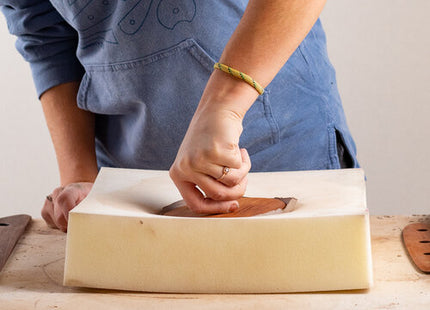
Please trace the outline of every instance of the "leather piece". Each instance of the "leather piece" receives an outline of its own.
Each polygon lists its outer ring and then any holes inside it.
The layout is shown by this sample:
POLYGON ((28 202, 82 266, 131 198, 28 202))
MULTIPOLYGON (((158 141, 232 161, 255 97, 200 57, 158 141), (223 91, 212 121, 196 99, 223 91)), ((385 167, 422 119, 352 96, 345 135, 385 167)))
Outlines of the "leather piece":
POLYGON ((272 211, 281 210, 284 212, 289 212, 294 209, 297 199, 293 198, 259 198, 243 197, 238 200, 239 204, 239 208, 233 212, 220 214, 199 214, 195 213, 185 205, 183 200, 178 201, 162 209, 160 215, 183 217, 203 217, 220 218, 243 217, 249 217, 264 214, 272 211))

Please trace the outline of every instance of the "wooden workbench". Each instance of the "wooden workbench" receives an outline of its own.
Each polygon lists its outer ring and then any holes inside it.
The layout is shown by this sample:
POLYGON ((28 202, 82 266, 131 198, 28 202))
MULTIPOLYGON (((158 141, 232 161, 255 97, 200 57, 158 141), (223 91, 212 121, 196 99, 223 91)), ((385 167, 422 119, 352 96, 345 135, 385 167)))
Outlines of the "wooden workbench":
POLYGON ((372 249, 374 266, 375 286, 369 290, 294 294, 224 295, 163 294, 71 288, 62 286, 66 235, 56 230, 48 229, 42 220, 34 220, 18 244, 0 275, 0 309, 69 309, 90 310, 129 309, 205 309, 358 309, 430 309, 430 275, 419 272, 411 264, 401 241, 401 229, 411 222, 423 222, 430 223, 430 216, 415 215, 411 216, 371 216, 372 249))

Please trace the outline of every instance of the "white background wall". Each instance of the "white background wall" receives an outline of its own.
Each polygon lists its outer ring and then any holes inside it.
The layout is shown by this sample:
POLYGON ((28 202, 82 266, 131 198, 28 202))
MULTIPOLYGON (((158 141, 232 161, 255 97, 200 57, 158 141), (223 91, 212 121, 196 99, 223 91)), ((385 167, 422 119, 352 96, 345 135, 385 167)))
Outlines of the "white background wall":
MULTIPOLYGON (((430 20, 427 15, 430 10, 430 0, 403 1, 399 0, 383 1, 364 0, 360 1, 345 0, 341 1, 329 1, 323 13, 322 19, 327 33, 329 53, 337 71, 339 87, 350 127, 357 144, 361 164, 366 171, 368 191, 368 204, 372 214, 403 214, 430 213, 430 143, 429 138, 430 128, 430 20)), ((14 49, 14 38, 8 34, 4 17, 0 14, 0 211, 0 217, 24 212, 38 218, 44 198, 59 183, 55 157, 40 105, 36 97, 28 66, 14 49)))

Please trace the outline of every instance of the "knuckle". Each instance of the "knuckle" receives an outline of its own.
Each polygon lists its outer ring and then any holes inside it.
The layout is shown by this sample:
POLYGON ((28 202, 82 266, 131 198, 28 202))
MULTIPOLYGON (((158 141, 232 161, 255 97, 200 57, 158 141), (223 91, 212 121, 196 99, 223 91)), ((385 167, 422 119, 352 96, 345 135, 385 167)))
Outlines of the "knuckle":
POLYGON ((79 199, 77 199, 76 192, 72 191, 64 191, 59 195, 55 201, 54 208, 56 208, 56 210, 61 210, 61 212, 65 212, 62 210, 67 210, 67 211, 72 209, 79 203, 79 199))
POLYGON ((217 162, 224 161, 226 154, 225 149, 218 143, 214 143, 211 146, 202 150, 201 156, 206 159, 212 162, 217 162))
POLYGON ((245 195, 246 189, 245 187, 241 187, 238 189, 240 189, 237 194, 238 196, 237 198, 243 197, 245 195))
POLYGON ((182 158, 174 165, 173 170, 177 176, 185 175, 187 171, 190 171, 190 166, 192 169, 193 165, 194 159, 193 159, 195 155, 184 158, 182 158))
POLYGON ((215 163, 218 162, 223 162, 224 160, 225 154, 220 151, 219 149, 215 148, 209 152, 207 156, 211 161, 215 163))
POLYGON ((241 169, 242 165, 242 162, 240 158, 236 156, 230 156, 229 160, 228 160, 230 169, 231 168, 238 169, 238 170, 241 169))
POLYGON ((53 217, 54 221, 57 223, 61 222, 64 216, 64 212, 62 208, 57 206, 57 207, 54 208, 53 217))
POLYGON ((46 221, 50 220, 50 215, 48 210, 46 210, 48 209, 44 207, 43 209, 42 207, 41 214, 42 218, 46 221))
POLYGON ((243 191, 245 191, 248 183, 248 177, 247 175, 241 180, 240 184, 237 185, 240 185, 242 187, 243 191))
POLYGON ((238 145, 236 143, 232 142, 228 142, 224 144, 225 149, 229 151, 232 151, 236 153, 238 149, 238 145))
POLYGON ((203 201, 193 204, 188 204, 188 207, 195 213, 200 214, 204 213, 205 209, 203 201))
POLYGON ((171 179, 175 180, 176 178, 176 168, 177 167, 173 166, 169 169, 169 175, 171 179))
POLYGON ((184 163, 181 161, 175 161, 171 167, 170 166, 169 172, 169 176, 174 180, 180 178, 181 174, 181 171, 183 171, 184 163))
POLYGON ((245 195, 247 184, 247 178, 244 178, 235 188, 237 194, 239 198, 245 195))
POLYGON ((228 185, 232 186, 236 186, 239 185, 242 180, 239 176, 231 176, 228 180, 228 185))
POLYGON ((231 190, 226 200, 233 200, 241 198, 245 193, 245 189, 246 189, 243 185, 242 187, 242 183, 239 184, 233 188, 231 190))
POLYGON ((205 166, 207 162, 206 158, 208 157, 203 154, 203 153, 198 152, 196 153, 191 155, 190 158, 189 165, 193 170, 196 169, 198 170, 199 169, 205 166))
POLYGON ((210 193, 206 193, 207 196, 214 200, 225 200, 226 196, 226 194, 224 192, 217 190, 213 191, 208 192, 210 193))
POLYGON ((52 197, 55 199, 64 189, 64 187, 58 187, 56 188, 55 188, 52 194, 52 197))
POLYGON ((244 195, 244 192, 240 191, 237 191, 233 193, 232 192, 229 198, 229 200, 236 200, 240 198, 244 195))
POLYGON ((240 198, 243 194, 241 188, 237 187, 233 188, 221 191, 214 191, 209 193, 206 193, 208 197, 214 200, 219 201, 225 201, 232 200, 240 198))
POLYGON ((60 212, 59 212, 55 214, 54 217, 54 222, 56 223, 57 227, 61 226, 61 224, 63 221, 63 214, 60 212))
POLYGON ((92 182, 86 182, 88 183, 83 183, 83 190, 88 193, 91 191, 94 183, 92 182))
POLYGON ((216 155, 219 154, 219 151, 218 151, 216 146, 215 146, 208 148, 204 148, 199 151, 201 152, 196 152, 195 155, 196 157, 203 158, 211 158, 216 155))
POLYGON ((60 193, 56 198, 55 201, 56 205, 62 206, 63 205, 67 202, 68 198, 68 196, 66 192, 64 192, 60 193))
POLYGON ((247 161, 244 163, 246 172, 249 172, 252 166, 251 161, 247 160, 249 161, 247 161))

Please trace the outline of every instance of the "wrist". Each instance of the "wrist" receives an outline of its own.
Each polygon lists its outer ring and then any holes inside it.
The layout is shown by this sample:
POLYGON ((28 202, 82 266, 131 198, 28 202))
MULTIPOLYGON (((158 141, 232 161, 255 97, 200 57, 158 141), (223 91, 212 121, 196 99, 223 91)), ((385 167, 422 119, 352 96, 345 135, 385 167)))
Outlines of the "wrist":
POLYGON ((94 183, 95 179, 97 174, 81 173, 83 174, 77 174, 71 175, 61 176, 61 186, 64 187, 70 184, 74 183, 78 183, 87 182, 94 183))
POLYGON ((62 166, 61 163, 59 166, 61 185, 65 186, 72 183, 87 182, 94 182, 96 177, 98 173, 98 170, 96 162, 92 163, 83 163, 83 162, 72 164, 70 162, 62 166))
POLYGON ((239 118, 243 119, 247 111, 258 97, 259 95, 257 91, 251 86, 245 82, 226 73, 219 70, 214 70, 210 77, 201 99, 198 109, 211 109, 223 109, 228 110, 236 114, 239 118))

